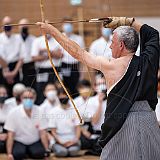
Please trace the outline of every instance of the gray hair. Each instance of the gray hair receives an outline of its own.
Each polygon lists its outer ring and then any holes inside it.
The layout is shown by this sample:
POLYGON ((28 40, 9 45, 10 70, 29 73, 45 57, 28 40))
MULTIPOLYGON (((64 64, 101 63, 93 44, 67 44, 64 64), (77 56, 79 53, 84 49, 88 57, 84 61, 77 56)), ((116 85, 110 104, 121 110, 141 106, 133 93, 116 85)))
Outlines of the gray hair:
POLYGON ((123 41, 125 46, 127 50, 133 53, 136 52, 137 49, 139 44, 139 36, 135 29, 133 27, 125 26, 121 26, 117 28, 114 30, 114 34, 116 32, 118 36, 119 41, 123 41))
POLYGON ((24 91, 23 90, 23 94, 25 92, 31 92, 35 97, 36 99, 37 94, 35 90, 33 88, 27 87, 26 87, 24 91))

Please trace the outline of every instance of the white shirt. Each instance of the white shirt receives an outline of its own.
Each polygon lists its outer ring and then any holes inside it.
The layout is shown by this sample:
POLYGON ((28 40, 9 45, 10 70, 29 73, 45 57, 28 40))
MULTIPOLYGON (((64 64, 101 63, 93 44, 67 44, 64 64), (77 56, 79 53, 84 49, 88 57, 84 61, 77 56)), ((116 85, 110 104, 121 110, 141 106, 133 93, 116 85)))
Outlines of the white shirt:
POLYGON ((4 123, 5 122, 7 118, 9 113, 15 108, 15 106, 7 105, 5 102, 2 108, 0 106, 0 123, 4 123))
POLYGON ((13 110, 12 111, 8 116, 7 120, 4 127, 6 130, 14 132, 15 134, 14 140, 15 140, 22 143, 26 145, 29 145, 36 142, 40 139, 39 132, 39 126, 40 122, 39 117, 39 109, 35 104, 33 107, 32 111, 31 118, 27 116, 27 115, 23 107, 23 105, 20 105, 20 106, 13 110))
MULTIPOLYGON (((93 118, 93 115, 97 112, 99 105, 99 99, 97 95, 95 96, 90 98, 90 100, 88 104, 89 107, 91 111, 92 116, 93 118)), ((103 124, 105 116, 105 112, 107 103, 106 99, 104 102, 103 100, 102 107, 101 115, 99 121, 95 124, 94 125, 92 124, 93 125, 93 129, 96 130, 101 130, 101 125, 103 124)))
POLYGON ((160 121, 160 96, 158 99, 158 104, 156 106, 156 110, 155 108, 156 116, 159 123, 160 121))
POLYGON ((15 107, 13 108, 17 107, 17 102, 15 97, 10 97, 12 98, 8 98, 5 102, 5 104, 6 104, 11 107, 15 107))
POLYGON ((0 34, 0 44, 2 44, 2 50, 0 52, 1 52, 0 54, 3 59, 8 63, 10 63, 18 61, 20 59, 20 55, 21 43, 20 41, 15 34, 13 34, 9 37, 8 38, 4 32, 3 32, 1 33, 0 34))
POLYGON ((74 99, 75 106, 78 108, 78 112, 79 111, 81 116, 84 121, 90 121, 93 114, 92 115, 92 111, 90 107, 92 105, 89 105, 90 101, 90 98, 89 98, 85 100, 84 100, 82 96, 78 96, 78 97, 74 99))
MULTIPOLYGON (((65 50, 60 46, 61 49, 63 54, 62 62, 69 64, 74 64, 78 62, 75 58, 74 58, 65 50)), ((77 43, 81 48, 85 48, 84 39, 82 38, 83 37, 75 34, 71 34, 68 38, 73 41, 77 43)))
POLYGON ((21 35, 22 34, 17 34, 17 36, 21 43, 20 57, 23 59, 24 63, 27 63, 32 62, 31 51, 32 46, 34 39, 35 41, 35 36, 31 35, 28 36, 25 41, 23 39, 21 35))
MULTIPOLYGON (((37 56, 40 54, 40 50, 45 49, 46 49, 46 46, 44 36, 39 36, 41 37, 36 38, 33 43, 32 48, 31 55, 32 57, 37 56)), ((50 63, 49 59, 47 60, 45 60, 40 62, 36 62, 35 64, 37 68, 52 68, 51 64, 50 63)), ((49 46, 50 50, 51 51, 53 51, 59 48, 57 47, 59 46, 55 39, 51 38, 48 41, 49 46)), ((53 62, 56 67, 60 66, 61 62, 62 61, 53 58, 53 62)), ((47 52, 45 52, 44 55, 47 56, 48 56, 47 52)))
POLYGON ((58 98, 57 98, 54 104, 51 104, 46 98, 44 101, 40 106, 41 117, 42 121, 41 122, 40 129, 46 129, 50 127, 48 127, 49 123, 49 120, 52 115, 51 112, 52 114, 53 108, 60 106, 58 105, 60 105, 59 102, 58 98))
POLYGON ((100 38, 92 42, 92 44, 91 44, 89 52, 95 54, 97 56, 103 56, 109 59, 113 58, 112 57, 112 52, 110 48, 111 42, 112 41, 107 42, 103 37, 100 37, 100 38))
POLYGON ((66 143, 65 142, 74 140, 76 137, 75 127, 79 124, 74 112, 73 111, 73 110, 69 108, 70 109, 64 109, 60 107, 55 107, 51 114, 52 114, 52 117, 50 117, 49 122, 49 128, 56 128, 56 132, 58 137, 62 143, 66 143))

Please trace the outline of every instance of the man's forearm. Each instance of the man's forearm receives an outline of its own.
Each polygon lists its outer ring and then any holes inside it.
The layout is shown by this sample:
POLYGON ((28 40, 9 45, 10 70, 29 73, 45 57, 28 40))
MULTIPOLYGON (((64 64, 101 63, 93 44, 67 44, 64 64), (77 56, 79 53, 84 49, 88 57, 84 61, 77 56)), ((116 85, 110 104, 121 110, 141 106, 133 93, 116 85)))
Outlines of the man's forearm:
POLYGON ((14 72, 17 73, 18 73, 18 72, 20 69, 23 63, 23 60, 19 60, 16 65, 14 69, 14 72))
POLYGON ((14 141, 13 137, 13 133, 8 133, 7 146, 7 154, 12 154, 12 150, 14 141))
POLYGON ((80 61, 83 61, 83 56, 84 50, 80 48, 80 46, 73 41, 69 39, 69 38, 62 34, 61 33, 59 30, 54 27, 51 26, 50 29, 50 33, 57 41, 68 53, 76 59, 80 61))
POLYGON ((3 68, 7 68, 8 67, 7 63, 4 59, 0 58, 0 63, 2 67, 3 68))
POLYGON ((49 148, 48 138, 47 134, 45 130, 41 130, 40 133, 41 141, 43 145, 46 150, 49 148))
POLYGON ((79 140, 81 135, 81 130, 80 126, 76 126, 76 139, 79 140))

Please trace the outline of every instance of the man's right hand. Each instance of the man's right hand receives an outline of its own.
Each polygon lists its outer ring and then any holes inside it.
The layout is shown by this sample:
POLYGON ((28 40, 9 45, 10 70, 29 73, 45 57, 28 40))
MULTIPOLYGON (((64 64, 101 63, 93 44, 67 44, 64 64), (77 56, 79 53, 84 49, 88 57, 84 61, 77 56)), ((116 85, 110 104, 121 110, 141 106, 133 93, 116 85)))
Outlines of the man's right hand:
POLYGON ((134 18, 122 17, 108 17, 112 19, 113 20, 109 23, 104 21, 103 24, 104 27, 106 28, 110 28, 114 29, 120 26, 131 26, 135 19, 134 18))
POLYGON ((7 156, 7 160, 14 160, 14 158, 12 154, 8 154, 7 156))

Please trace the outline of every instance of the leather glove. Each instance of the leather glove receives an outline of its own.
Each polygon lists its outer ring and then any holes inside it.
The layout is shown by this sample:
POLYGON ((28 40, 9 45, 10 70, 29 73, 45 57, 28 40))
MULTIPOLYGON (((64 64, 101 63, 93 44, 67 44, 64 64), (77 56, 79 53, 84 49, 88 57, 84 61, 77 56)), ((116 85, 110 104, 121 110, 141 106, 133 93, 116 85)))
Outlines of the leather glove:
POLYGON ((114 29, 120 26, 132 26, 132 25, 135 20, 134 18, 122 17, 108 17, 112 19, 113 20, 109 23, 106 21, 103 22, 103 26, 106 28, 110 28, 114 29))

